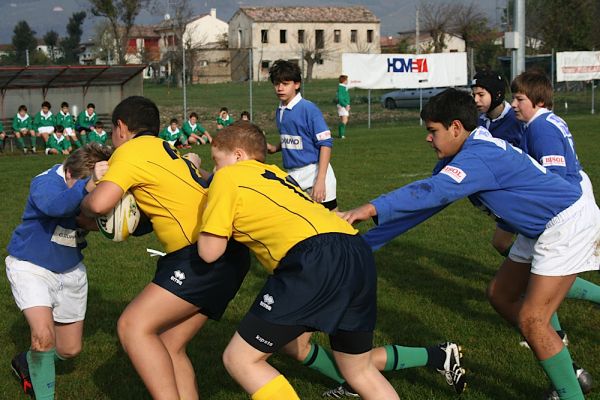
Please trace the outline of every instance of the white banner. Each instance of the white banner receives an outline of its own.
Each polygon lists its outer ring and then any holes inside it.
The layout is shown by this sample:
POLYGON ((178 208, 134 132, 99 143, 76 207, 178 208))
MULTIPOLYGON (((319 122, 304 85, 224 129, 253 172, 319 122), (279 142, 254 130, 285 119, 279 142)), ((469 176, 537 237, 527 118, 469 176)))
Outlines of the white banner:
POLYGON ((466 53, 439 53, 414 55, 410 54, 364 54, 346 53, 342 54, 342 72, 349 76, 348 83, 349 87, 356 87, 366 89, 419 88, 457 86, 467 85, 467 60, 466 53))
POLYGON ((557 81, 583 81, 595 79, 600 79, 600 51, 582 51, 578 52, 560 52, 556 53, 556 61, 557 69, 556 73, 557 77, 557 81))

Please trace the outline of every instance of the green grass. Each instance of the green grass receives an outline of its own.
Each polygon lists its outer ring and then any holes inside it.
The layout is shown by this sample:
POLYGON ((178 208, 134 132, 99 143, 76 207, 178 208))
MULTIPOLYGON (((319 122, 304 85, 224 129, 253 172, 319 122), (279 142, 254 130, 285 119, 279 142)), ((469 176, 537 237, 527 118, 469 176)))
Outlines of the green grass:
MULTIPOLYGON (((502 259, 490 246, 494 223, 462 200, 376 252, 379 280, 379 312, 375 340, 377 345, 393 343, 411 346, 427 346, 449 339, 457 341, 464 346, 464 362, 470 377, 469 388, 462 399, 537 399, 548 386, 548 381, 531 353, 518 346, 519 335, 492 310, 485 299, 485 288, 502 259)), ((153 234, 116 244, 92 233, 88 237, 89 246, 85 253, 90 286, 83 352, 75 360, 62 363, 58 366, 57 399, 144 399, 149 397, 118 343, 115 327, 119 315, 131 299, 152 279, 156 260, 146 254, 145 248, 161 248, 153 234)), ((435 156, 424 140, 424 130, 418 126, 415 111, 382 111, 380 106, 373 105, 379 116, 371 130, 365 129, 366 104, 356 104, 346 140, 335 142, 332 162, 338 178, 338 200, 342 210, 357 206, 382 193, 428 175, 435 162, 435 156)), ((227 400, 248 398, 226 373, 219 356, 265 278, 265 273, 256 264, 220 323, 210 322, 189 345, 189 354, 195 366, 203 399, 227 400)), ((0 255, 4 258, 12 230, 19 223, 31 177, 61 160, 60 156, 0 156, 0 184, 4 199, 0 214, 0 255)), ((586 301, 566 300, 560 311, 563 326, 569 333, 573 357, 600 380, 600 308, 586 301)), ((29 332, 26 322, 15 306, 7 280, 0 279, 0 399, 23 398, 9 370, 10 357, 29 346, 29 332)), ((386 374, 403 399, 455 399, 454 393, 439 374, 424 367, 386 374)), ((567 120, 576 139, 579 156, 596 188, 600 187, 599 117, 569 114, 567 120)), ((221 105, 228 105, 236 116, 246 107, 244 98, 235 94, 247 90, 241 84, 193 87, 190 94, 195 109, 214 116, 221 105)), ((283 356, 275 355, 271 362, 292 381, 303 399, 315 399, 333 383, 283 356)), ((271 142, 277 138, 271 121, 275 99, 268 84, 255 86, 257 120, 264 121, 271 142)), ((310 83, 305 89, 307 98, 315 98, 333 127, 336 119, 332 102, 335 81, 310 83)), ((164 114, 175 108, 179 99, 177 91, 167 92, 164 87, 149 87, 145 94, 157 99, 164 114)), ((193 148, 210 166, 209 147, 193 148)), ((599 273, 585 273, 583 277, 600 284, 599 273)), ((596 390, 588 399, 600 399, 600 390, 596 390)), ((271 157, 268 162, 280 163, 280 157, 271 157)), ((367 223, 359 226, 364 231, 371 225, 367 223)))

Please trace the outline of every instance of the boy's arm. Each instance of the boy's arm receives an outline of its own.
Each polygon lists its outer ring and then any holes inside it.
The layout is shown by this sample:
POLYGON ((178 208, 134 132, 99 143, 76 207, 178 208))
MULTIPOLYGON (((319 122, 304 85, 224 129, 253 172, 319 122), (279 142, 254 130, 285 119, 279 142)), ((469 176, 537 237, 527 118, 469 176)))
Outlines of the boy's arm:
POLYGON ((210 263, 215 261, 224 254, 226 249, 228 240, 226 237, 214 235, 206 232, 201 232, 198 239, 198 251, 200 256, 205 262, 210 263))
POLYGON ((82 200, 87 193, 86 186, 88 180, 79 180, 70 188, 66 189, 60 188, 53 182, 49 180, 40 180, 32 185, 30 196, 33 202, 38 209, 47 216, 55 218, 74 216, 82 200))
POLYGON ((326 197, 326 175, 328 167, 331 157, 331 147, 321 146, 320 149, 318 167, 317 175, 313 187, 312 194, 312 198, 317 202, 323 202, 326 197))
POLYGON ((277 152, 281 151, 281 142, 280 142, 275 145, 271 145, 270 143, 267 143, 267 150, 269 154, 273 154, 277 152))
POLYGON ((120 186, 110 181, 101 181, 90 194, 85 197, 81 204, 81 212, 88 216, 95 217, 107 214, 118 202, 123 197, 124 191, 120 186))
POLYGON ((18 122, 18 118, 16 115, 13 119, 12 126, 14 132, 19 132, 19 128, 17 124, 18 122))

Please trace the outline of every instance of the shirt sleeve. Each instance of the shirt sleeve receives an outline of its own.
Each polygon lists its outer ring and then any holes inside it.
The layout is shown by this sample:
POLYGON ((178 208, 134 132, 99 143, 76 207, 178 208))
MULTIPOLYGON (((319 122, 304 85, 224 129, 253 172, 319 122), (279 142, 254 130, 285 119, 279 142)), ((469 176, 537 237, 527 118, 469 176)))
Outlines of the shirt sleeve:
POLYGON ((228 238, 232 236, 233 225, 237 206, 237 186, 228 173, 227 167, 215 173, 211 181, 208 193, 207 204, 202 216, 202 221, 200 231, 228 238))
POLYGON ((47 175, 37 179, 32 183, 30 196, 33 202, 38 209, 47 216, 55 218, 69 217, 77 215, 79 211, 79 206, 82 200, 87 193, 85 186, 88 179, 77 180, 75 184, 70 188, 66 188, 58 185, 56 180, 50 179, 47 175))
POLYGON ((309 115, 308 114, 309 119, 308 123, 310 131, 313 136, 313 140, 318 147, 324 146, 328 147, 332 147, 333 141, 331 137, 331 133, 327 125, 321 112, 316 105, 310 102, 309 115))
POLYGON ((467 196, 480 191, 493 189, 498 187, 495 176, 489 168, 480 158, 473 154, 459 154, 453 160, 441 169, 439 173, 429 178, 417 181, 377 198, 370 202, 376 207, 379 224, 383 224, 390 221, 411 221, 417 224, 427 218, 415 218, 413 214, 425 212, 430 216, 436 213, 431 211, 438 209, 467 196))
POLYGON ((534 125, 530 126, 530 138, 529 153, 534 159, 553 173, 557 174, 564 178, 567 176, 566 154, 570 149, 565 148, 565 142, 562 138, 562 133, 550 124, 545 124, 540 127, 534 125))
POLYGON ((146 176, 143 170, 138 166, 125 160, 115 152, 109 161, 109 169, 100 181, 100 182, 109 181, 116 184, 125 192, 138 183, 143 181, 142 176, 146 176))

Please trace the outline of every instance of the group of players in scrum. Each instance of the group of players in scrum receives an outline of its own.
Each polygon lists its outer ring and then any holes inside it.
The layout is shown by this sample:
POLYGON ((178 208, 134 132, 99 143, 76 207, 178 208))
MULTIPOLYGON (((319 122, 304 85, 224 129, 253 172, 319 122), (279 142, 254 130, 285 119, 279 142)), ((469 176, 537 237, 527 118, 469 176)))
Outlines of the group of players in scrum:
POLYGON ((33 180, 22 224, 15 230, 8 249, 7 272, 17 305, 24 313, 31 329, 31 349, 15 356, 11 364, 26 391, 39 399, 54 398, 54 362, 80 353, 87 294, 81 229, 93 229, 93 218, 111 210, 127 190, 132 192, 146 219, 135 234, 154 232, 168 253, 158 261, 155 277, 125 309, 117 322, 118 338, 153 399, 194 399, 199 397, 195 373, 185 347, 209 318, 218 320, 239 288, 249 267, 248 247, 271 274, 225 350, 222 358, 229 373, 254 400, 299 398, 287 380, 266 361, 278 349, 337 381, 340 386, 324 393, 326 397, 361 397, 365 399, 393 399, 399 396, 380 372, 427 365, 436 368, 460 394, 466 386, 459 345, 449 342, 423 349, 393 345, 371 349, 376 312, 376 276, 372 251, 464 196, 499 219, 493 245, 507 257, 489 286, 488 296, 499 314, 518 327, 554 385, 547 398, 583 399, 578 375, 587 391, 589 375, 573 363, 565 345, 566 337, 553 315, 565 296, 596 299, 600 288, 576 277, 578 272, 598 269, 597 242, 600 238, 600 213, 594 201, 591 185, 578 162, 572 137, 565 122, 552 112, 552 88, 544 75, 526 72, 512 82, 513 107, 504 102, 504 82, 494 73, 478 73, 473 80, 473 97, 452 88, 431 99, 420 114, 427 125, 427 139, 440 159, 431 177, 405 186, 353 210, 336 213, 335 176, 330 165, 331 135, 318 108, 299 94, 301 79, 298 66, 281 60, 271 67, 271 79, 280 102, 276 115, 282 142, 269 146, 262 131, 249 122, 238 122, 224 129, 214 138, 211 149, 216 171, 212 176, 201 169, 198 157, 185 158, 159 137, 159 111, 152 101, 139 96, 126 99, 113 110, 112 155, 90 144, 33 180), (310 341, 313 330, 329 333, 332 352, 310 341), (349 224, 374 217, 378 225, 362 236, 349 224), (267 152, 282 151, 285 172, 265 162, 267 152), (510 146, 502 137, 512 140, 520 137, 520 147, 510 146), (198 210, 191 219, 188 210, 198 210))

